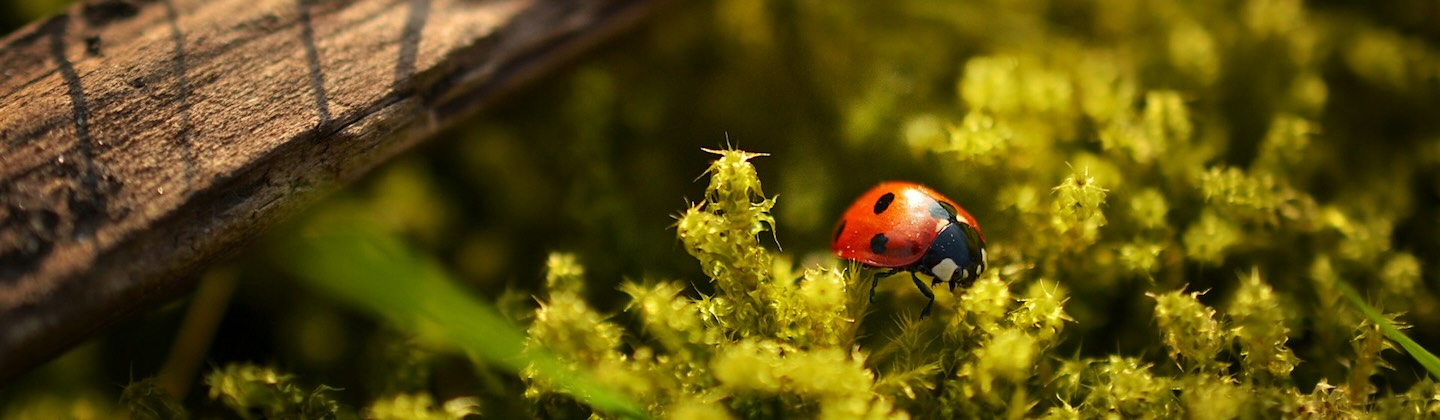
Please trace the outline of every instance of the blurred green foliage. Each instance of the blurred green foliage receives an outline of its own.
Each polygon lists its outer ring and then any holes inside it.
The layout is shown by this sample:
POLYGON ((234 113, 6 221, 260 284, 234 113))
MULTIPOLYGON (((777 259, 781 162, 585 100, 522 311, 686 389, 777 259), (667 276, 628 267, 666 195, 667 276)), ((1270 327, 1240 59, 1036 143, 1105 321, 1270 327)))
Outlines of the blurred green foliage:
MULTIPOLYGON (((294 287, 301 279, 338 284, 365 276, 297 256, 294 246, 337 226, 358 226, 434 261, 469 294, 493 303, 498 316, 525 332, 490 344, 553 353, 566 370, 593 379, 659 417, 875 416, 954 417, 1419 417, 1440 415, 1438 380, 1395 345, 1401 326, 1418 347, 1440 349, 1440 281, 1432 264, 1440 259, 1440 38, 1440 7, 1433 2, 1041 0, 847 2, 728 0, 669 3, 659 16, 578 64, 375 174, 280 228, 225 266, 244 278, 208 355, 212 368, 184 401, 166 401, 147 380, 161 364, 182 311, 172 306, 127 324, 0 391, 0 415, 19 418, 187 412, 194 416, 263 416, 265 407, 341 416, 458 417, 475 407, 488 416, 582 417, 593 413, 585 395, 527 364, 504 370, 504 360, 433 343, 445 330, 386 311, 378 324, 332 286, 294 287), (957 200, 981 221, 994 269, 962 293, 938 292, 934 317, 916 319, 925 299, 903 281, 886 280, 872 305, 864 292, 873 273, 828 256, 829 228, 851 198, 880 180, 921 181, 957 200), (216 393, 220 385, 258 376, 272 403, 256 405, 216 393), (771 154, 704 153, 728 145, 771 154), (1369 318, 1347 299, 1368 303, 1369 318)), ((393 274, 391 296, 417 299, 409 309, 445 312, 426 280, 393 274)), ((11 1, 2 14, 32 20, 43 7, 11 1)))

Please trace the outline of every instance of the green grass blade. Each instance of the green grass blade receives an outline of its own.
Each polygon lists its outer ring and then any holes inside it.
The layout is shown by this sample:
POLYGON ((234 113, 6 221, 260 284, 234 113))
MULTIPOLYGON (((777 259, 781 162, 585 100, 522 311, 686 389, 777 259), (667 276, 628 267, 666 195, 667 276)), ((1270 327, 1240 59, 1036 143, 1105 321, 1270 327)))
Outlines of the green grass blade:
POLYGON ((423 339, 442 342, 472 353, 511 372, 530 366, 581 401, 601 411, 627 417, 644 417, 639 407, 625 396, 598 384, 582 373, 570 372, 562 361, 547 352, 524 352, 525 333, 509 322, 492 306, 476 299, 456 285, 438 265, 407 247, 395 238, 375 231, 355 229, 340 229, 305 236, 286 251, 289 269, 314 287, 356 307, 373 313, 403 329, 411 331, 423 339))
POLYGON ((1367 304, 1352 287, 1342 280, 1337 280, 1337 284, 1342 293, 1369 319, 1380 327, 1382 332, 1393 341, 1397 342, 1409 354, 1430 372, 1433 377, 1440 379, 1440 359, 1425 349, 1407 336, 1392 324, 1376 310, 1367 304))

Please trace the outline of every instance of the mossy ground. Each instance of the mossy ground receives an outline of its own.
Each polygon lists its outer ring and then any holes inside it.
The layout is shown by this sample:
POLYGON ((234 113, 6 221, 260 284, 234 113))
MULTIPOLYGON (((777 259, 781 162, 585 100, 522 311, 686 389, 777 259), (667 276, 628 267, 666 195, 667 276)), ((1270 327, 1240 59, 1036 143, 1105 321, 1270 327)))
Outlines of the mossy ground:
POLYGON ((1440 417, 1440 386, 1346 299, 1336 281, 1346 281, 1426 348, 1439 349, 1440 167, 1440 10, 1430 2, 1169 1, 781 2, 739 0, 671 4, 658 19, 503 108, 392 164, 204 276, 240 280, 205 359, 208 364, 184 400, 171 400, 156 381, 185 311, 182 303, 119 327, 2 391, 0 413, 10 417, 350 417, 358 415, 449 418, 475 412, 490 416, 823 417, 1440 417), (964 292, 939 291, 934 316, 917 319, 924 300, 902 277, 883 280, 873 304, 867 299, 873 272, 830 258, 826 243, 837 213, 859 192, 886 178, 922 181, 956 200, 978 218, 990 243, 991 271, 964 292), (465 322, 517 325, 513 341, 489 343, 465 322), (349 228, 366 232, 356 247, 314 239, 349 228))

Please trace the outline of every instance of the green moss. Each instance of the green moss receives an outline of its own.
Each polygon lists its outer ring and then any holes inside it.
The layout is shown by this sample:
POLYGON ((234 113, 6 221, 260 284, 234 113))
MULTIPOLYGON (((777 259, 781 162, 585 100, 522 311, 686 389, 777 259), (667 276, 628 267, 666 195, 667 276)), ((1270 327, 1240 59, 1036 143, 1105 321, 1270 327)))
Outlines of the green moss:
POLYGON ((1289 339, 1289 332, 1282 303, 1274 290, 1262 281, 1257 271, 1253 271, 1232 298, 1227 311, 1234 323, 1233 333, 1240 348, 1240 356, 1243 362, 1245 376, 1253 380, 1271 382, 1288 378, 1299 360, 1286 345, 1289 339))
POLYGON ((949 143, 943 148, 955 154, 960 161, 984 165, 992 165, 1009 153, 1016 134, 1006 123, 997 121, 994 117, 983 112, 970 112, 955 126, 949 128, 949 143))
POLYGON ((1153 296, 1156 301, 1155 316, 1163 342, 1170 353, 1172 359, 1179 361, 1189 370, 1208 372, 1214 372, 1223 369, 1225 365, 1216 363, 1217 356, 1230 340, 1229 332, 1215 317, 1215 311, 1198 301, 1199 292, 1187 294, 1177 291, 1153 296))
POLYGON ((189 413, 177 400, 161 387, 155 378, 148 378, 133 382, 127 386, 121 396, 121 404, 125 406, 130 419, 140 420, 183 419, 189 418, 189 413))
POLYGON ((1105 360, 1092 362, 1077 374, 1081 383, 1090 388, 1079 408, 1082 416, 1104 413, 1116 413, 1125 417, 1163 418, 1177 416, 1182 408, 1174 393, 1178 385, 1168 377, 1153 375, 1151 366, 1132 358, 1112 356, 1105 360))
POLYGON ((281 373, 274 369, 248 364, 229 364, 206 375, 205 382, 209 389, 209 397, 222 403, 243 418, 335 419, 341 416, 340 405, 326 394, 336 390, 322 385, 308 392, 295 383, 293 375, 281 373))
MULTIPOLYGON (((547 266, 548 298, 542 300, 529 330, 531 339, 557 350, 576 371, 593 371, 601 382, 640 399, 653 415, 879 417, 905 415, 932 416, 1088 417, 1111 413, 1129 417, 1169 417, 1186 413, 1216 418, 1283 414, 1296 406, 1324 413, 1350 413, 1362 410, 1373 391, 1368 380, 1384 364, 1383 350, 1394 348, 1375 327, 1362 325, 1355 339, 1350 383, 1343 389, 1320 388, 1306 396, 1291 388, 1290 375, 1301 361, 1290 348, 1284 300, 1254 270, 1231 296, 1224 315, 1199 300, 1201 294, 1179 290, 1154 294, 1154 326, 1177 373, 1133 357, 1069 358, 1053 354, 1072 318, 1067 312, 1068 291, 1053 281, 1034 278, 1018 293, 993 269, 957 296, 941 293, 935 322, 899 317, 893 335, 878 343, 855 346, 868 298, 870 271, 856 266, 811 268, 797 275, 793 263, 760 244, 776 223, 769 213, 778 201, 764 195, 752 160, 763 155, 728 149, 712 164, 705 198, 678 217, 676 232, 716 288, 714 294, 690 294, 679 282, 626 282, 621 288, 631 299, 625 310, 641 321, 639 331, 628 331, 597 314, 580 298, 583 271, 571 255, 552 255, 547 266), (620 343, 632 334, 646 339, 626 350, 620 343), (1239 363, 1238 376, 1229 366, 1239 363)), ((1105 190, 1081 170, 1055 189, 1048 214, 1058 241, 1072 247, 1103 240, 1105 190)), ((1219 265, 1242 234, 1208 209, 1183 237, 1193 259, 1219 265)), ((1158 190, 1148 189, 1131 199, 1134 233, 1164 241, 1168 206, 1158 190)), ((1142 274, 1159 269, 1162 244, 1144 242, 1121 248, 1122 265, 1142 274)), ((1214 195, 1246 195, 1244 174, 1220 171, 1214 195)), ((559 390, 542 387, 545 378, 525 373, 532 386, 526 395, 541 406, 559 390)), ((1402 256, 1394 260, 1391 277, 1413 276, 1414 266, 1402 256)), ((1016 208, 1023 213, 1040 213, 1036 199, 1016 198, 1016 208)), ((1253 201, 1232 200, 1235 206, 1254 210, 1253 201)))
POLYGON ((1208 209, 1201 213, 1200 219, 1186 230, 1183 238, 1187 256, 1196 261, 1214 264, 1222 262, 1228 250, 1235 246, 1240 242, 1242 234, 1238 226, 1224 219, 1215 212, 1208 209))
POLYGON ((432 397, 427 394, 398 394, 391 397, 376 399, 365 412, 365 418, 380 420, 402 420, 406 419, 423 420, 442 420, 459 419, 471 415, 478 415, 482 413, 477 402, 471 398, 459 398, 448 401, 439 407, 436 407, 432 397))
POLYGON ((1253 395, 1247 387, 1233 383, 1225 378, 1216 378, 1205 376, 1187 377, 1185 383, 1181 384, 1182 393, 1180 399, 1188 418, 1214 420, 1235 419, 1246 413, 1247 404, 1253 395))
POLYGON ((1052 189, 1056 197, 1052 204, 1052 226, 1064 239, 1064 246, 1082 248, 1092 244, 1098 240, 1099 229, 1107 224, 1103 209, 1108 191, 1098 185, 1096 179, 1090 175, 1088 167, 1067 176, 1061 184, 1052 189))

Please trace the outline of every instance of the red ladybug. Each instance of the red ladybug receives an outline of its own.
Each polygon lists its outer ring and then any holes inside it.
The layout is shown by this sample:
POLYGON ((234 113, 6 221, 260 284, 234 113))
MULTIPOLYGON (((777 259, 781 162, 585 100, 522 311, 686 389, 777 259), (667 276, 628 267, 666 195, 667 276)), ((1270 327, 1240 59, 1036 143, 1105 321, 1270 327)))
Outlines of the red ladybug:
POLYGON ((985 270, 987 258, 984 238, 974 217, 951 200, 928 188, 911 182, 893 181, 882 183, 864 193, 846 210, 835 229, 831 246, 834 253, 841 258, 857 261, 870 267, 890 269, 878 275, 872 285, 871 298, 879 279, 903 271, 909 271, 915 284, 930 301, 921 312, 922 318, 928 315, 935 300, 931 287, 946 281, 952 291, 962 283, 968 286, 985 270), (919 279, 917 271, 934 277, 929 286, 919 279))

